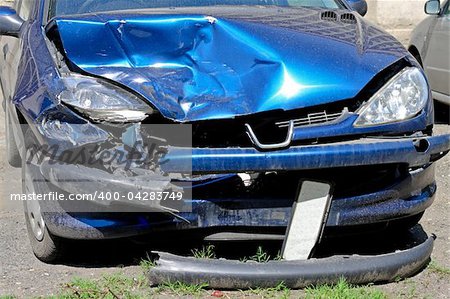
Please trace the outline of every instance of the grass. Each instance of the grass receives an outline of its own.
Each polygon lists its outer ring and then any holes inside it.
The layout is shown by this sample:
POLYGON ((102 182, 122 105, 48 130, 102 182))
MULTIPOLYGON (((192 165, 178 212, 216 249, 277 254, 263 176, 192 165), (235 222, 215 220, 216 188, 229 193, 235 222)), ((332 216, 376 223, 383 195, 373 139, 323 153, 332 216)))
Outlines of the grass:
MULTIPOLYGON (((152 297, 156 294, 166 295, 185 296, 199 297, 206 294, 205 290, 208 286, 207 284, 195 285, 191 285, 180 282, 170 282, 163 284, 156 288, 150 288, 144 275, 142 275, 137 278, 131 278, 121 274, 116 274, 112 275, 104 275, 100 280, 95 280, 80 278, 76 278, 66 285, 61 293, 55 297, 50 297, 53 299, 94 299, 98 298, 111 299, 135 299, 152 297)), ((13 299, 13 297, 0 297, 0 299, 13 299)))
POLYGON ((194 296, 198 297, 205 293, 205 289, 209 286, 206 283, 198 285, 192 285, 180 282, 176 281, 178 282, 167 282, 161 285, 156 288, 156 293, 161 294, 174 294, 178 296, 194 296))
POLYGON ((140 261, 140 265, 142 269, 146 272, 152 268, 156 267, 156 262, 154 261, 147 255, 147 258, 140 261))
POLYGON ((7 295, 3 296, 0 296, 0 299, 16 299, 16 297, 11 295, 7 295))
POLYGON ((85 299, 98 298, 113 299, 122 298, 127 299, 142 298, 145 293, 150 293, 145 277, 141 276, 137 278, 131 278, 121 274, 115 274, 113 275, 106 275, 97 281, 81 278, 76 278, 74 279, 64 287, 64 291, 55 298, 60 299, 85 299))
POLYGON ((214 245, 207 245, 209 246, 204 246, 200 249, 195 249, 191 251, 194 257, 200 259, 214 259, 216 258, 215 249, 214 245))
POLYGON ((281 251, 278 251, 277 255, 275 256, 274 261, 279 261, 283 260, 282 254, 281 251))
MULTIPOLYGON (((50 298, 55 299, 93 299, 97 298, 112 299, 132 299, 158 297, 158 298, 171 297, 208 298, 212 295, 207 292, 208 284, 191 285, 180 282, 167 282, 155 288, 150 288, 144 275, 134 278, 127 277, 123 274, 116 274, 112 275, 106 275, 97 280, 78 278, 74 279, 64 287, 63 291, 57 296, 50 298)), ((258 298, 279 298, 284 299, 296 297, 296 298, 317 299, 388 299, 387 295, 376 289, 367 286, 361 287, 353 286, 349 284, 342 278, 336 285, 326 285, 307 288, 299 294, 292 294, 292 291, 282 282, 272 288, 257 288, 239 292, 245 297, 258 298)), ((409 298, 415 296, 415 289, 408 294, 404 294, 409 298)), ((0 299, 13 299, 16 297, 10 296, 0 296, 0 299)), ((230 293, 231 297, 239 297, 236 293, 230 293)), ((225 293, 223 297, 230 298, 225 293)))
POLYGON ((243 294, 255 295, 261 298, 274 298, 287 299, 290 297, 291 291, 289 288, 287 288, 284 282, 280 282, 276 287, 270 288, 259 288, 251 289, 247 291, 243 292, 243 294))
POLYGON ((265 263, 269 262, 271 257, 265 252, 261 246, 259 246, 255 255, 250 257, 250 260, 260 263, 265 263))
MULTIPOLYGON (((249 257, 245 257, 239 260, 242 262, 253 261, 253 262, 262 263, 266 263, 273 259, 271 257, 266 251, 265 252, 261 246, 259 246, 256 251, 255 255, 249 257)), ((280 260, 282 259, 280 251, 275 258, 272 260, 280 260)))
POLYGON ((409 299, 417 298, 418 297, 417 294, 417 289, 415 285, 411 286, 413 287, 410 287, 407 293, 407 294, 404 295, 404 298, 409 299))
POLYGON ((431 261, 428 267, 428 269, 432 272, 443 275, 450 275, 450 268, 448 268, 441 266, 436 262, 434 260, 432 261, 431 261))
POLYGON ((305 291, 307 299, 358 299, 362 298, 369 299, 388 299, 387 295, 380 291, 369 287, 361 287, 353 286, 347 283, 345 279, 341 279, 338 283, 334 285, 326 285, 308 288, 305 291))

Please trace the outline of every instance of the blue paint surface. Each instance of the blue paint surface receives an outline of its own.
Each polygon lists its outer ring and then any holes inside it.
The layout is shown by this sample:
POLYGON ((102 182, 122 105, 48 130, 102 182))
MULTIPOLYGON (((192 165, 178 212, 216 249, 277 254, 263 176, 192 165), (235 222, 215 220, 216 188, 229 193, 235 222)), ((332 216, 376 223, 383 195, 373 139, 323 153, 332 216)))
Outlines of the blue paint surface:
POLYGON ((368 82, 379 72, 408 54, 399 43, 386 34, 380 42, 375 35, 379 33, 365 24, 362 18, 356 17, 361 24, 341 24, 340 33, 344 36, 328 36, 319 30, 336 30, 334 22, 322 21, 318 10, 305 9, 298 12, 302 17, 311 19, 307 27, 286 23, 276 27, 262 16, 257 21, 201 15, 137 15, 99 14, 88 16, 56 18, 56 22, 66 54, 70 61, 88 73, 115 81, 134 90, 143 96, 166 117, 179 121, 188 121, 226 118, 279 109, 290 110, 354 98, 368 82))
POLYGON ((5 6, 0 8, 0 16, 9 16, 14 15, 16 14, 15 10, 9 7, 8 7, 5 6))

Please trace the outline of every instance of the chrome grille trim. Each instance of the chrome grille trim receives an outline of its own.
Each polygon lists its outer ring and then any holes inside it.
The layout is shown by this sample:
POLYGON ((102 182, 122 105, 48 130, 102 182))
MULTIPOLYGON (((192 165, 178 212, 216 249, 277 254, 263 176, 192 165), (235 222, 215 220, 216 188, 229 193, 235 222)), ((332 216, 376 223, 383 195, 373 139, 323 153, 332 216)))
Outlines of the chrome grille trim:
MULTIPOLYGON (((294 124, 294 127, 317 125, 329 123, 335 121, 349 113, 348 108, 346 108, 341 112, 337 113, 329 114, 325 111, 321 112, 308 114, 307 117, 302 118, 293 120, 294 124)), ((289 127, 291 120, 280 122, 274 123, 280 128, 285 128, 289 127)))

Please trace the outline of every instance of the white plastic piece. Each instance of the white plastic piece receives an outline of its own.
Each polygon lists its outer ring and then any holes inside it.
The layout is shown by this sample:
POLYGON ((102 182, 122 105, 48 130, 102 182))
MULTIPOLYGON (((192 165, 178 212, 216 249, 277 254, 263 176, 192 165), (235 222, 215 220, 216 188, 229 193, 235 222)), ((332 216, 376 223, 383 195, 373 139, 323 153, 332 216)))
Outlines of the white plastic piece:
POLYGON ((324 226, 326 222, 331 201, 331 185, 326 183, 308 181, 304 181, 301 186, 298 199, 294 204, 291 219, 288 228, 283 246, 282 256, 286 260, 307 260, 311 255, 322 235, 324 226))

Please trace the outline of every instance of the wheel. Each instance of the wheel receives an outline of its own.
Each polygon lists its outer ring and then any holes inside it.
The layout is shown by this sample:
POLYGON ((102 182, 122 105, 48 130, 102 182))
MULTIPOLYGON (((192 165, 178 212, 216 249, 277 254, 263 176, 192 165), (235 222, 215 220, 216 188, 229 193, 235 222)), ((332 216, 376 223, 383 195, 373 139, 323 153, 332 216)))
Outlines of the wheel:
MULTIPOLYGON (((39 201, 35 200, 26 200, 24 203, 24 207, 25 219, 29 238, 33 252, 38 259, 47 263, 53 263, 59 260, 62 256, 64 245, 63 239, 60 238, 51 234, 46 225, 45 222, 39 201)), ((50 192, 50 190, 47 183, 41 175, 39 170, 37 167, 33 167, 32 161, 37 160, 36 154, 32 157, 31 145, 32 147, 34 140, 31 131, 28 131, 25 135, 25 144, 22 165, 22 186, 24 194, 46 194, 50 192)))
POLYGON ((7 152, 7 157, 9 164, 13 167, 20 168, 22 163, 21 160, 20 152, 17 146, 13 133, 13 131, 8 109, 6 109, 5 114, 5 126, 6 130, 7 152))
POLYGON ((417 225, 422 218, 424 214, 424 212, 418 214, 401 219, 396 220, 389 223, 389 227, 394 230, 400 231, 404 231, 408 230, 417 225))

